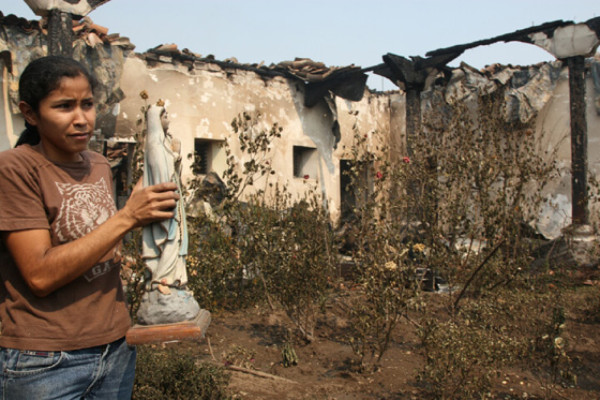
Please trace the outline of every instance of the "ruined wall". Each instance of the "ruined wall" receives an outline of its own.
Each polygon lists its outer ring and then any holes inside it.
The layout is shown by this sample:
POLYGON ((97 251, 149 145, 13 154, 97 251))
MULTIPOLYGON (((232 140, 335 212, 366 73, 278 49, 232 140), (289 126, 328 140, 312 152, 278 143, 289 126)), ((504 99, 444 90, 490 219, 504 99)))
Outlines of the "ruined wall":
MULTIPOLYGON (((543 219, 539 228, 547 231, 547 235, 552 237, 558 236, 560 229, 570 223, 571 213, 571 185, 570 162, 571 157, 570 136, 569 97, 568 71, 565 67, 561 72, 552 96, 541 110, 537 120, 537 134, 545 144, 546 151, 557 147, 557 156, 560 172, 560 179, 552 182, 547 186, 545 193, 549 203, 548 207, 542 211, 543 219)), ((588 176, 594 176, 600 179, 600 110, 595 104, 600 94, 594 88, 595 83, 593 77, 588 74, 586 81, 586 115, 588 134, 588 176)), ((591 201, 589 205, 591 223, 600 224, 600 203, 591 201)))
MULTIPOLYGON (((145 90, 151 103, 163 99, 169 114, 171 134, 182 141, 182 178, 184 183, 193 178, 192 169, 196 141, 211 141, 210 168, 221 176, 226 167, 224 152, 217 144, 234 135, 230 122, 242 112, 261 112, 261 124, 266 130, 276 122, 283 128, 282 137, 274 141, 271 163, 276 174, 268 181, 287 185, 290 192, 300 196, 312 186, 323 195, 334 219, 339 216, 340 193, 339 182, 339 161, 344 155, 345 147, 351 146, 355 121, 359 133, 369 135, 374 129, 386 135, 389 130, 389 96, 366 93, 361 101, 353 102, 335 97, 328 101, 323 99, 311 107, 304 106, 304 85, 299 81, 278 76, 266 78, 254 72, 231 68, 208 62, 195 62, 192 67, 170 62, 169 58, 150 62, 139 56, 132 55, 125 60, 121 88, 126 95, 120 104, 116 128, 117 136, 131 136, 140 129, 136 123, 142 116, 141 109, 146 103, 138 94, 145 90), (298 162, 299 152, 306 152, 307 159, 300 171, 294 171, 294 163, 298 162), (336 138, 336 123, 341 133, 341 139, 336 138)), ((243 163, 242 153, 233 140, 231 147, 234 155, 243 163)), ((254 189, 266 189, 267 178, 263 177, 255 182, 254 189)))
MULTIPOLYGON (((262 126, 266 129, 276 122, 283 127, 282 137, 273 143, 272 163, 276 180, 298 196, 313 186, 322 194, 335 220, 339 217, 344 195, 340 169, 342 162, 348 158, 354 135, 367 135, 373 149, 382 141, 390 147, 390 159, 400 159, 406 152, 405 118, 406 100, 403 92, 373 93, 365 90, 361 101, 351 101, 328 93, 310 107, 305 106, 307 86, 299 75, 272 72, 261 73, 260 67, 248 68, 240 64, 200 59, 177 52, 186 62, 176 61, 167 54, 135 54, 129 41, 116 35, 98 36, 91 23, 78 27, 78 38, 74 45, 74 56, 88 65, 101 80, 98 96, 98 138, 130 137, 140 129, 136 124, 145 101, 138 94, 143 90, 147 91, 150 103, 163 99, 171 119, 170 132, 182 142, 183 182, 193 178, 191 167, 195 153, 200 147, 207 159, 209 169, 221 174, 226 167, 224 150, 218 145, 232 136, 231 121, 243 111, 263 113, 262 126)), ((436 112, 434 98, 467 100, 472 97, 508 86, 504 112, 508 118, 535 119, 538 139, 548 149, 558 146, 557 158, 561 169, 561 178, 549 186, 547 195, 553 206, 545 211, 546 226, 539 225, 551 237, 568 222, 570 211, 570 143, 568 74, 566 68, 559 62, 526 67, 493 66, 481 72, 465 65, 453 70, 448 86, 435 86, 422 94, 422 116, 436 112)), ((29 60, 47 53, 45 34, 37 22, 0 16, 0 24, 5 33, 0 38, 0 76, 2 91, 0 98, 0 151, 12 147, 24 125, 17 108, 17 79, 29 60)), ((587 109, 589 173, 598 177, 600 169, 600 69, 598 60, 589 59, 587 80, 587 109)), ((599 204, 591 204, 591 219, 597 225, 599 217, 599 204)), ((241 153, 234 140, 232 144, 233 154, 240 159, 241 153)), ((255 188, 265 188, 265 179, 256 182, 255 188)))
POLYGON ((24 127, 24 120, 19 116, 18 103, 18 79, 24 67, 30 60, 46 54, 45 40, 38 29, 29 21, 12 16, 4 17, 0 15, 0 24, 5 34, 0 36, 0 59, 2 86, 2 95, 0 99, 0 124, 1 128, 0 137, 0 152, 13 146, 24 127))
MULTIPOLYGON (((475 104, 478 96, 485 95, 501 90, 504 95, 505 106, 496 110, 508 121, 532 122, 535 127, 535 132, 540 154, 547 160, 556 161, 559 169, 559 178, 550 182, 543 191, 547 201, 534 225, 545 236, 549 238, 558 237, 562 228, 570 224, 571 212, 571 187, 570 106, 568 72, 567 66, 560 61, 549 63, 543 63, 531 66, 518 67, 493 65, 481 71, 464 64, 452 71, 452 75, 447 85, 431 87, 422 94, 422 108, 423 116, 439 128, 442 124, 440 109, 449 103, 459 101, 475 104)), ((590 57, 587 61, 586 74, 586 115, 588 135, 588 176, 600 177, 600 77, 594 74, 595 68, 600 68, 600 59, 590 57)), ((589 204, 591 222, 597 225, 600 221, 600 205, 593 201, 589 204)))
POLYGON ((0 151, 8 149, 15 143, 18 138, 18 132, 21 132, 24 128, 24 120, 21 118, 13 118, 13 114, 12 103, 9 96, 9 88, 12 83, 11 77, 12 73, 12 64, 9 59, 4 58, 0 58, 0 78, 2 82, 2 95, 0 99, 0 121, 2 121, 2 125, 0 129, 0 151))

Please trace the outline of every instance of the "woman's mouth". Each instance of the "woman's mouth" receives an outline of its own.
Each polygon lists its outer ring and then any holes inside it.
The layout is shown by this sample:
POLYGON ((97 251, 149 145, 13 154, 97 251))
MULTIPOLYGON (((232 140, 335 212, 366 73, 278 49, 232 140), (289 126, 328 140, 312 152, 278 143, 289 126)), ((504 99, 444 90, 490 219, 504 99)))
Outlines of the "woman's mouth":
POLYGON ((72 138, 76 140, 86 140, 90 137, 89 133, 78 133, 74 134, 68 135, 72 138))

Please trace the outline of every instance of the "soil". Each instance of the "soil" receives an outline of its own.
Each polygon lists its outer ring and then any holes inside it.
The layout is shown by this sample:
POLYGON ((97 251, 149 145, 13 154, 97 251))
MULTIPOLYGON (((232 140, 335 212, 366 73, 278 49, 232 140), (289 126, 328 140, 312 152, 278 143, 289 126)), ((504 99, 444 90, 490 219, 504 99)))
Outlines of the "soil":
MULTIPOLYGON (((357 358, 347 340, 348 324, 346 303, 343 292, 329 302, 324 313, 320 317, 313 342, 307 343, 297 339, 294 348, 298 358, 297 366, 283 367, 281 348, 290 336, 286 327, 293 326, 285 313, 262 308, 232 312, 215 312, 205 340, 200 343, 177 343, 168 345, 185 347, 196 354, 200 362, 213 362, 227 367, 231 378, 229 389, 234 398, 243 399, 333 399, 342 400, 365 399, 428 399, 426 392, 417 382, 417 374, 424 364, 424 359, 414 325, 404 318, 395 330, 389 350, 385 353, 376 372, 359 372, 357 358)), ((577 384, 570 387, 554 386, 550 391, 547 379, 530 371, 508 370, 499 372, 491 397, 495 399, 600 399, 600 317, 594 323, 582 322, 580 318, 570 314, 566 324, 568 352, 573 361, 573 367, 578 379, 577 384)), ((444 296, 444 294, 427 293, 426 296, 444 296)))

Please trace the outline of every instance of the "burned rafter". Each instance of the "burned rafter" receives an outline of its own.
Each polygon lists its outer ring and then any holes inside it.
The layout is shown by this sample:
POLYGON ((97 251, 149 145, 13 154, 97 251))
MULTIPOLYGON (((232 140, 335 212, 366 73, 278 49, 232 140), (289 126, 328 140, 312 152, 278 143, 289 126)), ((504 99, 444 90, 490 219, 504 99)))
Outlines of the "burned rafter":
POLYGON ((448 54, 461 54, 466 50, 484 45, 488 45, 499 42, 503 42, 518 41, 526 43, 533 44, 533 42, 529 35, 536 33, 544 33, 551 37, 556 28, 572 24, 572 21, 567 21, 557 20, 539 25, 515 31, 515 32, 504 34, 490 38, 484 39, 469 43, 434 50, 426 53, 427 57, 433 57, 448 54))
POLYGON ((360 101, 364 95, 367 79, 367 75, 360 70, 353 69, 351 70, 345 70, 335 71, 326 79, 318 81, 310 81, 305 83, 305 92, 304 103, 306 107, 313 107, 316 103, 330 92, 342 98, 352 101, 360 101))
POLYGON ((400 83, 404 85, 404 89, 413 89, 423 90, 427 78, 432 71, 436 73, 447 69, 447 63, 460 56, 460 53, 451 53, 433 57, 425 58, 417 56, 411 56, 410 60, 404 57, 390 53, 382 56, 384 63, 370 69, 375 73, 391 80, 398 85, 400 83))
POLYGON ((360 67, 352 65, 344 67, 334 67, 330 68, 319 62, 315 62, 306 58, 298 58, 294 61, 278 63, 277 67, 282 68, 290 75, 303 81, 305 89, 304 104, 307 107, 311 107, 317 104, 319 100, 327 96, 330 92, 338 96, 351 101, 360 101, 363 97, 366 86, 367 76, 360 67))

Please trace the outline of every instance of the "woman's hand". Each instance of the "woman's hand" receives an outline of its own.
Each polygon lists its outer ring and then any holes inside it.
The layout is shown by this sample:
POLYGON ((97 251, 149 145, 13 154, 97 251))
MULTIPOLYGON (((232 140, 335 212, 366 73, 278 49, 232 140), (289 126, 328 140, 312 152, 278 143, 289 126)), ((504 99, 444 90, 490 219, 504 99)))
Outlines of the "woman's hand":
POLYGON ((174 209, 180 197, 177 193, 177 185, 173 182, 162 183, 146 187, 142 187, 142 180, 140 179, 135 186, 125 206, 119 212, 130 221, 132 229, 146 225, 150 223, 167 219, 174 217, 174 209))

